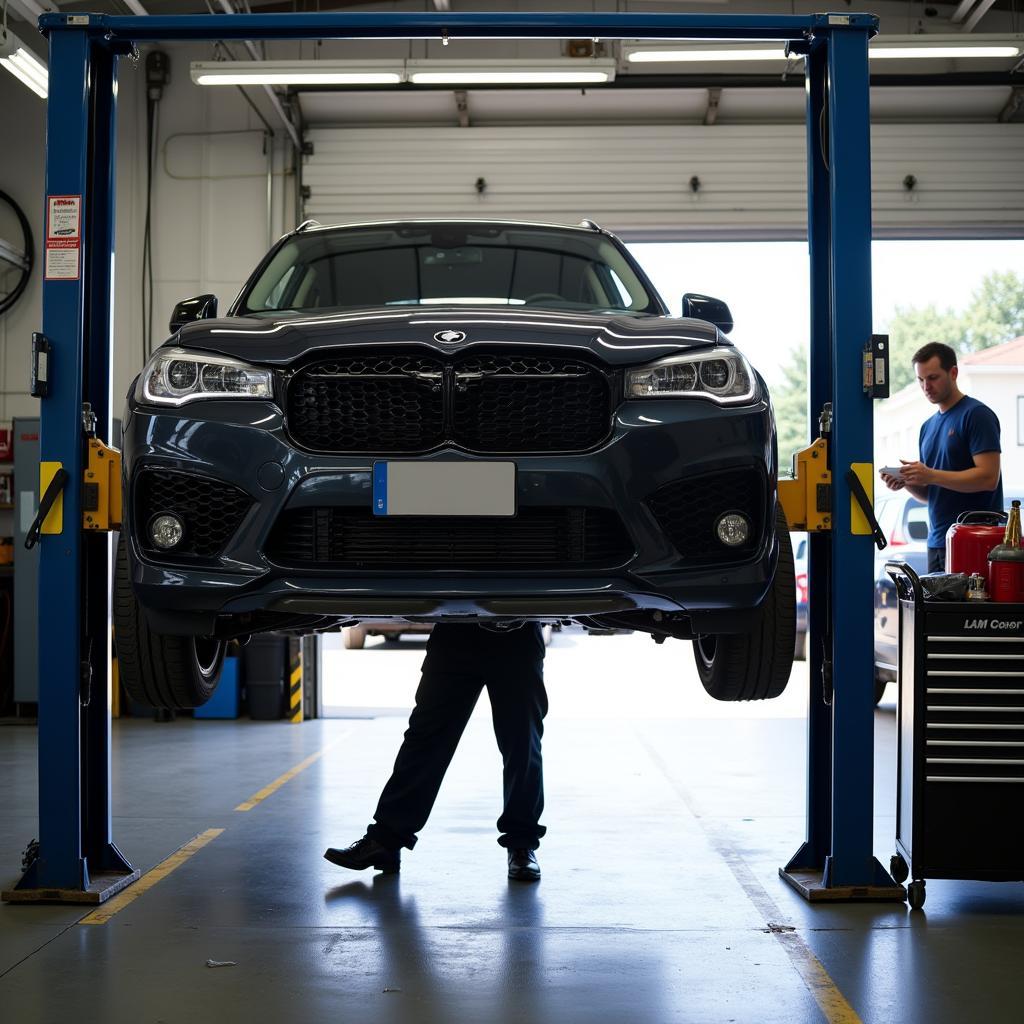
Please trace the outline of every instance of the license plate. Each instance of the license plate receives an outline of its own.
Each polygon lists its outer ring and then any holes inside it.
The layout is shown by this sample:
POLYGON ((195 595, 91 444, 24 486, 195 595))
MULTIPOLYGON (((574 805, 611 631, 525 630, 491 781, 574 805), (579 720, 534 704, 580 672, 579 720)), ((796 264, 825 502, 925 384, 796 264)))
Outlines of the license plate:
POLYGON ((390 461, 373 463, 373 513, 379 516, 514 516, 516 512, 516 466, 515 462, 447 461, 390 461))

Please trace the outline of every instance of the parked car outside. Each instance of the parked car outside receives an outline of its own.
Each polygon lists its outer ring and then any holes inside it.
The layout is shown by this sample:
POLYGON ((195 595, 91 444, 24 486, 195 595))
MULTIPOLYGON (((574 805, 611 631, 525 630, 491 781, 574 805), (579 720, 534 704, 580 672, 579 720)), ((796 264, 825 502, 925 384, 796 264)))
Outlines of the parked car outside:
POLYGON ((368 620, 477 621, 498 629, 523 621, 566 620, 690 640, 701 683, 718 700, 762 699, 782 693, 790 673, 795 644, 793 554, 777 504, 777 447, 772 407, 764 381, 727 337, 733 323, 725 302, 685 294, 682 317, 673 317, 635 260, 614 236, 588 222, 576 227, 502 222, 424 221, 325 227, 309 222, 282 238, 266 255, 222 318, 213 295, 185 300, 175 308, 169 337, 132 384, 124 416, 123 477, 126 510, 119 554, 114 608, 121 674, 132 696, 162 707, 192 707, 208 699, 219 676, 226 640, 269 630, 303 633, 338 629, 368 620))
POLYGON ((794 562, 796 608, 795 641, 794 656, 795 660, 807 660, 808 611, 808 587, 807 560, 808 538, 806 533, 791 533, 794 562))
POLYGON ((905 561, 919 575, 927 572, 927 542, 929 523, 927 505, 905 490, 876 492, 875 516, 889 545, 881 551, 875 550, 874 611, 874 688, 876 705, 883 698, 888 681, 896 681, 898 668, 898 642, 899 606, 894 584, 885 571, 885 563, 891 560, 905 561))

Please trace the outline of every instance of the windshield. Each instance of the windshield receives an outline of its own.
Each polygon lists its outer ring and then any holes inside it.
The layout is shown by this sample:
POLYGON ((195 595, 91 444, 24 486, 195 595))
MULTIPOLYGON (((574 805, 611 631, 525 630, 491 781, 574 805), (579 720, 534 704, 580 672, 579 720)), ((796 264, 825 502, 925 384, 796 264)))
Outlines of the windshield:
POLYGON ((415 224, 304 232, 289 237, 262 268, 241 298, 237 313, 285 310, 334 310, 373 306, 454 304, 532 306, 578 310, 608 310, 658 314, 663 312, 658 299, 640 278, 627 256, 606 236, 594 231, 519 225, 467 224, 415 224))

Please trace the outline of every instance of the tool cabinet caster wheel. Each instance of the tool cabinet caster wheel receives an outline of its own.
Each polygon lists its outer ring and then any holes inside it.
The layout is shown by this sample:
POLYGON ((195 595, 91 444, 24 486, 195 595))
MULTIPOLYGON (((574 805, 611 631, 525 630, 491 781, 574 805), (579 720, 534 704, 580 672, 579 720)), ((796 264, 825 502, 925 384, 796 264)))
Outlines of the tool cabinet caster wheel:
POLYGON ((899 884, 905 882, 909 875, 909 868, 904 858, 899 854, 894 854, 890 860, 890 873, 894 880, 899 884))
POLYGON ((922 908, 925 902, 926 895, 925 880, 919 879, 913 881, 908 887, 908 901, 911 908, 915 910, 922 908))

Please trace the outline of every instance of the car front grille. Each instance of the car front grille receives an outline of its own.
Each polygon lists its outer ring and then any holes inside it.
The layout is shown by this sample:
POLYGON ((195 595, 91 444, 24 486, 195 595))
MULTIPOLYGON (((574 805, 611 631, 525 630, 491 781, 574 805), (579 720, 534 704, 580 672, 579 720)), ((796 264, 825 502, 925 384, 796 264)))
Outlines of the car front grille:
POLYGON ((752 556, 760 545, 764 527, 764 507, 765 479, 758 469, 744 468, 696 475, 680 479, 662 487, 648 497, 647 503, 662 529, 685 561, 691 564, 705 564, 741 561, 752 556), (716 537, 715 526, 721 516, 730 512, 742 513, 752 523, 748 541, 736 547, 727 547, 716 537))
POLYGON ((294 375, 288 390, 288 431, 303 448, 326 453, 420 453, 447 443, 477 453, 586 451, 601 442, 610 432, 612 407, 609 377, 584 361, 557 357, 499 354, 447 358, 429 355, 347 355, 309 365, 294 375))
POLYGON ((214 479, 181 472, 147 470, 139 475, 134 490, 134 511, 135 533, 141 547, 149 554, 162 559, 173 559, 182 556, 210 560, 218 555, 230 538, 235 533, 253 502, 249 495, 234 486, 214 479), (180 545, 169 551, 154 548, 150 539, 148 528, 154 517, 166 513, 176 515, 184 523, 184 535, 180 545))
POLYGON ((284 511, 269 537, 266 553, 271 560, 285 567, 374 570, 489 570, 597 568, 620 565, 633 555, 634 547, 618 516, 609 509, 581 507, 523 507, 515 517, 374 516, 370 509, 359 507, 312 507, 284 511))

